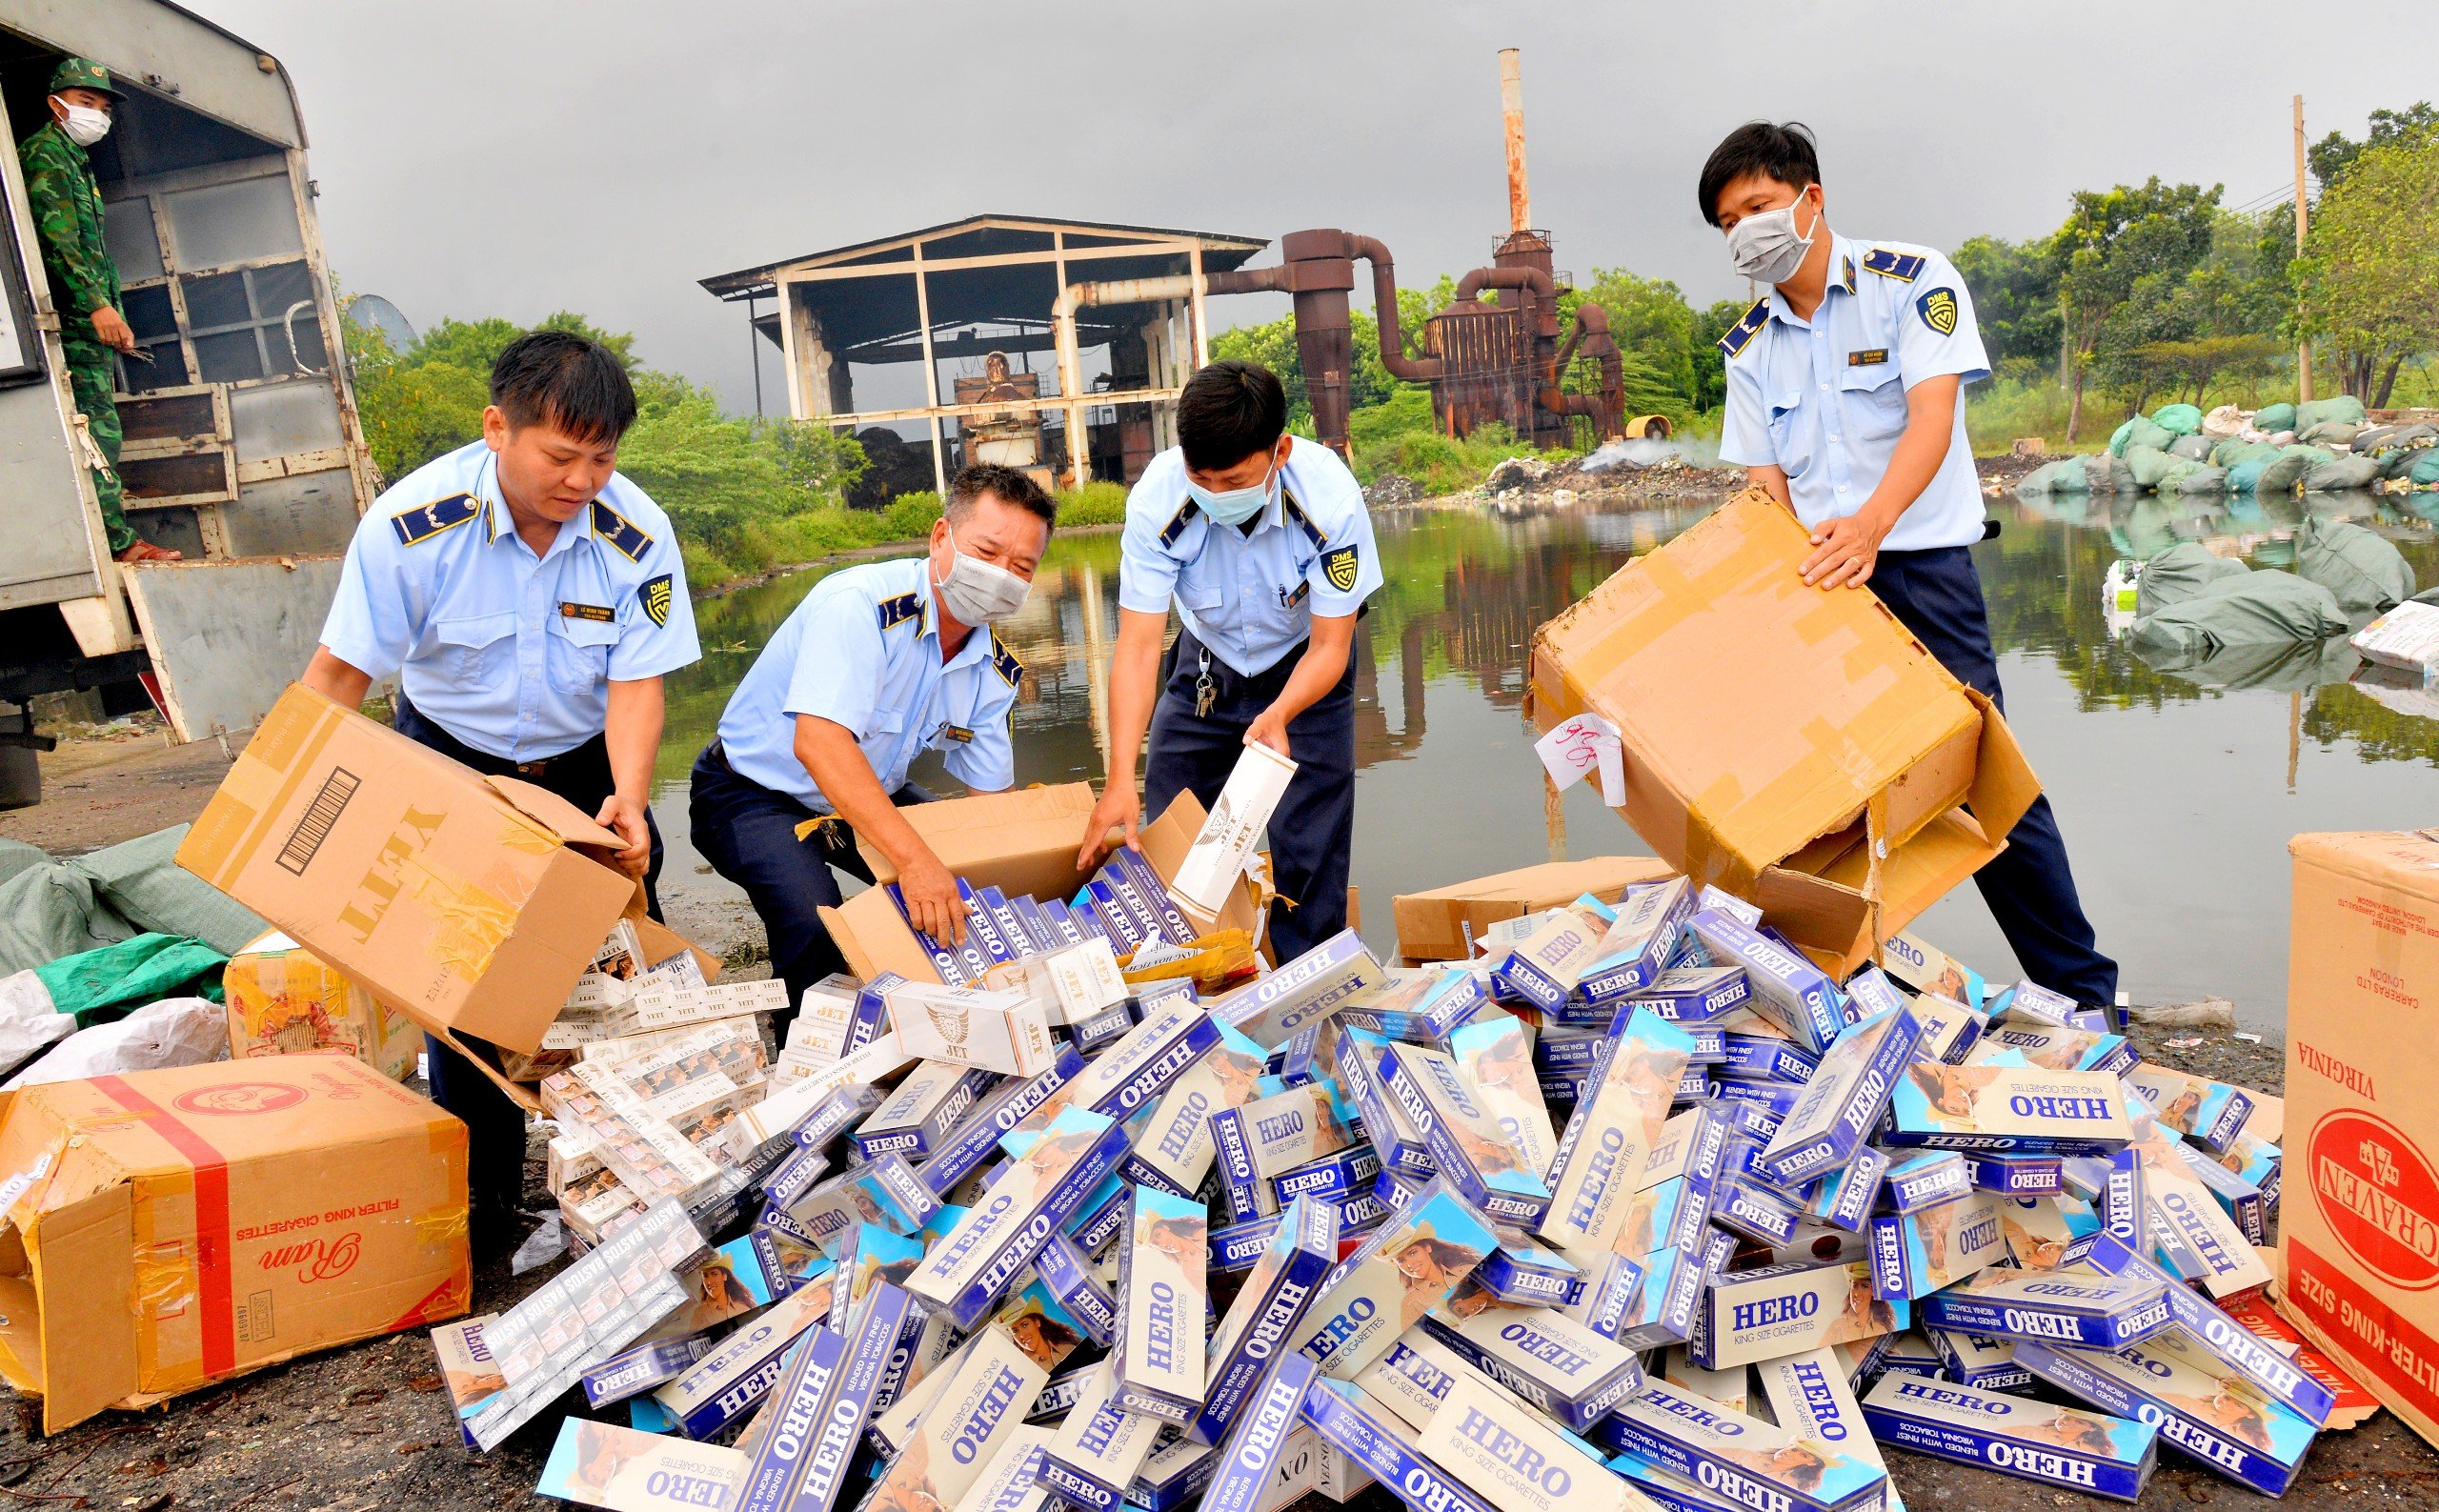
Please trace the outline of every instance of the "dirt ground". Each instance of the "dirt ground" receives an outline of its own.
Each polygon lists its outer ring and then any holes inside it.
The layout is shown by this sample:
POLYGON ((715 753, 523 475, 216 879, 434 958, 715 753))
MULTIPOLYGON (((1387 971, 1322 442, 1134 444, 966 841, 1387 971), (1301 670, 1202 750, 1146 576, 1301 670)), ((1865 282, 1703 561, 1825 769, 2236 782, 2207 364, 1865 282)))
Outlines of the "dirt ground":
MULTIPOLYGON (((0 1414, 0 1505, 203 1512, 547 1505, 532 1493, 562 1413, 551 1410, 496 1452, 480 1456, 461 1446, 428 1338, 419 1334, 383 1339, 302 1359, 140 1413, 112 1412, 52 1438, 41 1436, 37 1404, 0 1391, 16 1411, 0 1414)), ((216 743, 170 748, 136 721, 137 734, 114 740, 68 742, 45 758, 46 802, 0 816, 0 837, 36 843, 58 855, 80 853, 192 818, 229 764, 216 743)), ((2439 1506, 2439 1454, 2385 1413, 2354 1431, 2323 1435, 2284 1504, 2309 1512, 2371 1505, 2439 1506)), ((1899 1452, 1890 1456, 1894 1482, 1914 1511, 2035 1512, 2111 1505, 2023 1481, 1899 1452)), ((672 864, 663 894, 673 926, 758 976, 759 932, 752 917, 695 875, 689 851, 672 864)), ((2283 1049, 2185 1029, 2137 1030, 2144 1058, 2267 1091, 2283 1087, 2283 1049)), ((2258 1497, 2166 1451, 2142 1504, 2152 1508, 2257 1504, 2258 1497)), ((548 1267, 515 1278, 503 1257, 476 1265, 474 1293, 481 1310, 498 1310, 527 1294, 552 1274, 548 1267)), ((545 1210, 538 1142, 529 1161, 529 1206, 545 1210)), ((1376 1492, 1364 1504, 1396 1505, 1376 1492)))

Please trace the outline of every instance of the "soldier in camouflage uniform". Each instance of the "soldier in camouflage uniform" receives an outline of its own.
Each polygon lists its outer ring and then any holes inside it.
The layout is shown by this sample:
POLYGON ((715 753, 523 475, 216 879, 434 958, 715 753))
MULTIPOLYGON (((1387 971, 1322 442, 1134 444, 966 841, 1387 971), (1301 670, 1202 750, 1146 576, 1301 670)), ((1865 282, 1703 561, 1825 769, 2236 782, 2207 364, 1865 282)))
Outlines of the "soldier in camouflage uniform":
POLYGON ((52 75, 49 104, 52 118, 19 146, 20 160, 45 268, 61 321, 62 343, 75 405, 109 466, 95 470, 96 491, 111 550, 119 561, 177 560, 180 554, 140 541, 126 521, 116 467, 123 434, 113 397, 115 386, 111 352, 133 353, 137 345, 122 312, 118 275, 105 245, 102 197, 86 150, 108 132, 111 109, 120 97, 104 68, 73 56, 62 62, 52 75))

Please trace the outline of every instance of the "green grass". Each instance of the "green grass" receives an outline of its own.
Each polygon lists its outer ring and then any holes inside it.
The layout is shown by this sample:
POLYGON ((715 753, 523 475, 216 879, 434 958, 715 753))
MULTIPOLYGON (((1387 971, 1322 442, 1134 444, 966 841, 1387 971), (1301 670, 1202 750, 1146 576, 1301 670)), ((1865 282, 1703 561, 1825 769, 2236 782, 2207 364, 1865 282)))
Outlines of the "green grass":
POLYGON ((1463 439, 1445 435, 1437 429, 1427 390, 1402 390, 1383 403, 1354 411, 1350 418, 1352 470, 1367 487, 1391 474, 1411 478, 1428 496, 1455 493, 1478 486, 1498 463, 1513 456, 1562 456, 1578 454, 1570 451, 1543 453, 1500 425, 1487 425, 1463 439))
MULTIPOLYGON (((777 568, 812 562, 843 553, 924 540, 941 513, 937 494, 925 490, 900 494, 877 512, 831 507, 746 525, 716 541, 686 539, 681 544, 688 583, 695 591, 709 589, 777 568)), ((1099 481, 1056 495, 1062 529, 1122 524, 1128 489, 1115 482, 1099 481)))

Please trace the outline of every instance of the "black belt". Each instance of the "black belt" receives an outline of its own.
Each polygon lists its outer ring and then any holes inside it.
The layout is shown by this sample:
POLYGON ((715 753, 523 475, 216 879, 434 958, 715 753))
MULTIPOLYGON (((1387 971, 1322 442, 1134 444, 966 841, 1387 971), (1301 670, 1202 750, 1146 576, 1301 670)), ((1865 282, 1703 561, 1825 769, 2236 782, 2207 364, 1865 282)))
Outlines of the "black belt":
POLYGON ((553 756, 518 762, 469 745, 399 695, 393 695, 393 725, 414 740, 487 776, 515 776, 537 781, 555 770, 579 761, 599 761, 607 768, 606 731, 553 756))

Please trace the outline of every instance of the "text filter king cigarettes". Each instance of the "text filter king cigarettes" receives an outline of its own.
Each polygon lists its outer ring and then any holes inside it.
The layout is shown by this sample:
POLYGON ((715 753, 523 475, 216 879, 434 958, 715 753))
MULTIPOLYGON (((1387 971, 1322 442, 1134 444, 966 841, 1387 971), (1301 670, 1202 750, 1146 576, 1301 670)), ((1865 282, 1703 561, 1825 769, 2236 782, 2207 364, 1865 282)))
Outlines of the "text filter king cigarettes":
POLYGON ((1486 1220, 1441 1179, 1434 1179, 1324 1279, 1320 1296, 1290 1334, 1287 1347, 1316 1361, 1327 1375, 1349 1380, 1379 1357, 1400 1334, 1446 1300, 1461 1280, 1497 1246, 1497 1238, 1486 1220))
POLYGON ((1134 1189, 1131 1221, 1120 1237, 1120 1326, 1116 1343, 1118 1400, 1120 1408, 1179 1424, 1188 1423, 1203 1403, 1206 1366, 1203 1335, 1208 1259, 1208 1210, 1202 1203, 1139 1185, 1134 1189))
POLYGON ((1755 1512, 1831 1512, 1878 1504, 1888 1482, 1885 1470, 1861 1457, 1832 1449, 1796 1429, 1767 1423, 1663 1383, 1653 1383, 1602 1424, 1597 1436, 1755 1512))
POLYGON ((1887 1374, 1862 1399, 1864 1417, 1880 1442, 1963 1463, 1980 1465, 2070 1489, 2127 1502, 2137 1500, 2156 1459, 2156 1431, 2148 1425, 2097 1413, 1906 1375, 1887 1374))
POLYGON ((2231 1480, 2272 1497, 2288 1490, 2318 1429, 2295 1410, 2264 1396, 2247 1382, 2226 1381, 2215 1360, 2180 1329, 2172 1329, 2117 1352, 2064 1348, 2029 1341, 2017 1348, 2017 1361, 2050 1384, 2110 1414, 2155 1426, 2161 1440, 2231 1480))
POLYGON ((1303 1407, 1320 1378, 1317 1367, 1300 1356, 1283 1357, 1260 1381, 1220 1445, 1217 1462, 1200 1503, 1206 1512, 1260 1512, 1284 1446, 1303 1421, 1303 1407))
POLYGON ((1683 1030, 1639 1010, 1610 1044, 1593 1092, 1579 1102, 1562 1135, 1548 1177, 1552 1199, 1535 1232, 1566 1253, 1592 1256, 1612 1251, 1690 1053, 1690 1039, 1683 1030))
POLYGON ((932 1307, 948 1312, 959 1326, 972 1327, 1011 1285, 1042 1246, 1114 1167, 1128 1139, 1123 1126, 1108 1118, 1073 1105, 1063 1110, 1018 1159, 1011 1161, 909 1280, 907 1289, 932 1307))
POLYGON ((1494 1220, 1525 1229, 1538 1225, 1549 1210, 1550 1192, 1537 1172, 1523 1168, 1517 1149, 1502 1135, 1471 1092, 1451 1057, 1423 1047, 1392 1043, 1383 1049, 1381 1063, 1383 1084, 1420 1132, 1440 1169, 1470 1202, 1494 1220))
POLYGON ((1502 1512, 1625 1512, 1628 1493, 1623 1482, 1606 1472, 1601 1461, 1577 1440, 1554 1430, 1483 1381, 1461 1375, 1451 1379, 1440 1407, 1422 1434, 1439 1462, 1502 1512))
POLYGON ((1783 1184, 1808 1181, 1847 1163, 1875 1127, 1907 1064, 1914 1059, 1922 1040, 1922 1027, 1905 1008, 1846 1030, 1827 1050, 1801 1098, 1759 1159, 1756 1168, 1764 1178, 1783 1184))
POLYGON ((1307 1197, 1291 1204, 1212 1336, 1206 1361, 1206 1385, 1203 1402, 1186 1426, 1189 1437, 1205 1443, 1219 1443, 1289 1336, 1314 1301, 1320 1282, 1335 1261, 1340 1225, 1335 1206, 1307 1197))

